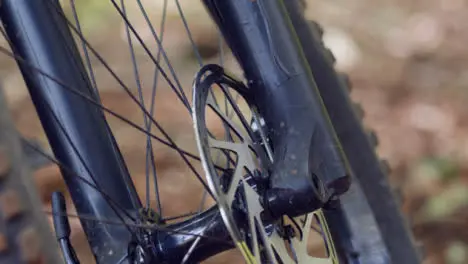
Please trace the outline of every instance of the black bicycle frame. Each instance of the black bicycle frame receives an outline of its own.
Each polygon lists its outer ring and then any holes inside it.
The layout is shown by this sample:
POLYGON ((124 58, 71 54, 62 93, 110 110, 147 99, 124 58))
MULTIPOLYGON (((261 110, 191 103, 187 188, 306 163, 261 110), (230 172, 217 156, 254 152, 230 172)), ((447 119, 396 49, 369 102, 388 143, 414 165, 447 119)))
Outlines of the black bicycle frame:
MULTIPOLYGON (((274 143, 275 163, 271 177, 272 190, 266 202, 273 215, 308 213, 323 204, 309 204, 311 197, 316 196, 324 203, 330 197, 343 193, 349 186, 349 173, 323 106, 311 73, 281 0, 203 0, 206 6, 244 70, 250 88, 269 129, 268 133, 274 143), (294 200, 294 206, 285 206, 286 201, 294 200)), ((101 109, 61 86, 71 87, 80 93, 97 100, 68 25, 55 0, 2 0, 0 14, 13 50, 22 59, 17 60, 47 136, 56 158, 63 165, 62 173, 78 213, 84 215, 102 219, 136 218, 141 205, 118 147, 111 133, 101 109), (105 197, 73 174, 77 174, 98 187, 105 197), (121 207, 131 215, 122 215, 121 207), (116 202, 109 204, 108 197, 116 202)), ((229 236, 217 211, 213 208, 197 217, 170 227, 164 231, 156 231, 149 234, 153 244, 152 250, 158 261, 179 263, 183 254, 197 237, 167 231, 173 229, 187 233, 202 234, 219 238, 211 239, 203 237, 191 256, 191 261, 195 262, 232 247, 229 236), (213 224, 204 230, 208 222, 214 218, 213 224)), ((80 219, 95 257, 99 263, 115 263, 127 254, 127 248, 139 230, 80 219)))

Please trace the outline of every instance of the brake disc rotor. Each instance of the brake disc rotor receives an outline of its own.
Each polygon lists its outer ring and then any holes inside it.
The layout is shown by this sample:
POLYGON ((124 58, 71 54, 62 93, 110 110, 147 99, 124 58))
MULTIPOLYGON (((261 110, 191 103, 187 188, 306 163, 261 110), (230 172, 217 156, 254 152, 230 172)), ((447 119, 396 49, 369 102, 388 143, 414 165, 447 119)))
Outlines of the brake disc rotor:
POLYGON ((264 223, 263 219, 264 209, 261 202, 261 192, 267 187, 262 184, 260 175, 265 175, 267 164, 273 162, 273 156, 264 132, 259 122, 260 118, 255 107, 246 97, 248 90, 242 83, 225 74, 221 67, 213 65, 208 65, 201 69, 194 83, 193 106, 192 113, 196 138, 202 164, 210 190, 216 201, 224 222, 236 246, 240 249, 247 263, 338 263, 335 251, 323 213, 319 210, 309 214, 291 219, 285 217, 272 223, 264 223), (308 252, 309 236, 313 220, 318 223, 318 228, 325 243, 325 256, 319 257, 311 256, 308 252), (209 112, 223 123, 222 128, 225 136, 219 136, 212 127, 207 126, 209 112), (255 124, 255 130, 260 130, 259 136, 252 130, 251 123, 247 122, 249 115, 255 124), (223 156, 223 161, 219 162, 219 156, 223 156), (224 97, 223 101, 218 99, 224 97), (244 104, 238 102, 243 100, 244 104))

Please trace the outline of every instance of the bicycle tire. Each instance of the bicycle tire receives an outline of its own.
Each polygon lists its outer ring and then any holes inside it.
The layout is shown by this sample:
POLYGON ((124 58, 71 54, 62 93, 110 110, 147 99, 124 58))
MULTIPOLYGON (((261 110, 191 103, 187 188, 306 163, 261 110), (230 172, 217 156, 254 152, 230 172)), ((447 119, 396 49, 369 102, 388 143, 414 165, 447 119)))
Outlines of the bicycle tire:
POLYGON ((42 206, 35 184, 31 176, 30 169, 22 152, 22 144, 12 122, 5 98, 2 90, 0 88, 0 208, 0 263, 62 263, 57 253, 58 248, 54 242, 55 241, 45 216, 41 210, 42 206))
POLYGON ((351 85, 346 75, 339 75, 334 68, 335 59, 330 50, 325 47, 322 40, 323 30, 319 24, 306 20, 303 13, 305 6, 305 1, 284 1, 287 10, 300 42, 325 106, 327 110, 334 128, 352 169, 354 182, 349 192, 342 197, 341 201, 354 235, 353 242, 357 254, 366 255, 372 255, 371 248, 376 241, 369 237, 366 238, 364 234, 371 232, 372 226, 363 225, 362 220, 371 221, 381 237, 387 259, 376 259, 371 257, 360 263, 401 263, 420 263, 420 256, 416 249, 414 241, 405 219, 400 210, 399 205, 387 179, 387 171, 385 162, 380 162, 374 150, 378 142, 374 133, 366 133, 362 124, 362 110, 351 101, 349 94, 351 85))

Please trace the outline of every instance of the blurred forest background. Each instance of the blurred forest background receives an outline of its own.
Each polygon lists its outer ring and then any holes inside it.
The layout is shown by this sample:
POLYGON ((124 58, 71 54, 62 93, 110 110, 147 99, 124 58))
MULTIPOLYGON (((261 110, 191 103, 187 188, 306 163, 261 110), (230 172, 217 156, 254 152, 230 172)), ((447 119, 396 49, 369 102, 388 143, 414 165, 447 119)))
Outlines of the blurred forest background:
MULTIPOLYGON (((352 85, 351 97, 362 106, 366 126, 376 131, 379 139, 378 154, 389 162, 392 184, 401 195, 402 207, 417 238, 424 246, 426 264, 468 264, 468 18, 468 1, 462 0, 327 0, 308 1, 306 16, 321 23, 324 29, 324 42, 335 54, 338 70, 349 74, 352 85)), ((83 31, 121 77, 134 86, 134 74, 131 66, 124 23, 105 0, 77 0, 83 31)), ((0 71, 18 129, 26 136, 47 142, 38 122, 20 76, 13 61, 3 55, 0 59, 0 71)), ((189 88, 198 65, 175 5, 170 3, 164 39, 164 45, 183 85, 189 88)), ((159 177, 168 187, 163 190, 163 203, 167 212, 187 207, 186 201, 177 201, 181 193, 190 193, 198 188, 185 178, 176 154, 163 147, 155 146, 159 177)), ((199 2, 192 0, 180 0, 196 42, 206 61, 216 62, 218 53, 218 34, 199 2)), ((192 141, 190 117, 186 114, 180 114, 183 108, 174 103, 175 97, 162 81, 156 101, 156 115, 179 143, 192 141)), ((139 190, 144 190, 145 137, 117 120, 109 118, 139 190)), ((142 123, 142 115, 126 96, 97 62, 95 72, 100 82, 101 95, 105 105, 131 119, 142 123)), ((64 188, 57 167, 50 166, 35 173, 47 209, 51 191, 64 188)), ((155 67, 138 44, 136 49, 142 83, 150 85, 155 67)), ((146 9, 155 25, 159 25, 163 0, 145 0, 146 9)), ((151 34, 141 15, 132 20, 136 28, 151 48, 157 49, 151 34)), ((80 252, 86 251, 84 236, 75 222, 74 242, 80 252)), ((236 69, 234 59, 225 54, 226 68, 236 69)), ((131 1, 127 1, 129 14, 140 12, 131 1)), ((194 143, 186 143, 188 150, 196 151, 194 143)), ((63 5, 69 8, 69 1, 63 0, 63 5)), ((238 258, 229 263, 239 263, 238 258)))

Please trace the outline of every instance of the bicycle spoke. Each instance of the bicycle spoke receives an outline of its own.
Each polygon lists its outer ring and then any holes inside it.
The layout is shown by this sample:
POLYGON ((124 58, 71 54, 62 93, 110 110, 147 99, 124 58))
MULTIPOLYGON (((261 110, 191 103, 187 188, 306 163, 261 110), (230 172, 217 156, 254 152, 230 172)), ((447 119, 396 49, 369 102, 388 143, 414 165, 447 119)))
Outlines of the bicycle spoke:
MULTIPOLYGON (((85 43, 81 40, 81 46, 84 53, 84 56, 85 62, 89 72, 89 77, 96 94, 98 101, 100 101, 100 96, 99 91, 94 73, 89 54, 88 49, 85 43)), ((81 24, 79 21, 78 15, 76 9, 75 0, 70 0, 70 3, 72 11, 73 17, 75 21, 76 26, 79 33, 82 34, 81 24)))
MULTIPOLYGON (((90 94, 92 94, 98 98, 99 101, 99 97, 96 93, 97 89, 97 86, 93 86, 93 83, 89 83, 87 78, 88 76, 86 70, 84 71, 80 71, 80 76, 87 85, 85 86, 90 90, 90 94)), ((74 48, 73 44, 67 43, 69 45, 64 45, 67 49, 67 51, 71 53, 69 54, 74 54, 74 48)), ((79 58, 78 60, 76 56, 71 55, 71 59, 73 59, 75 64, 79 67, 81 61, 79 58)), ((68 38, 62 30, 59 31, 63 41, 65 42, 68 38)), ((65 16, 62 9, 58 10, 56 10, 56 12, 64 17, 66 17, 65 16)), ((52 12, 54 11, 50 9, 50 5, 47 6, 48 11, 52 12)), ((77 28, 76 30, 81 33, 81 28, 77 28)), ((76 26, 80 26, 79 22, 76 26)), ((10 42, 9 41, 11 47, 13 47, 10 42)), ((69 21, 70 25, 71 24, 73 23, 69 21)), ((54 14, 50 14, 51 16, 54 14)), ((3 35, 6 36, 6 34, 3 35)), ((74 17, 75 19, 75 14, 74 17)))
MULTIPOLYGON (((218 31, 218 40, 219 58, 220 66, 224 68, 224 63, 223 38, 221 32, 218 31)), ((224 98, 224 103, 225 111, 227 116, 230 116, 228 108, 228 102, 227 98, 224 98)))
MULTIPOLYGON (((56 114, 51 108, 48 104, 45 104, 48 109, 49 113, 50 112, 57 123, 61 131, 62 131, 73 150, 84 167, 89 176, 90 176, 96 187, 101 188, 98 183, 95 176, 91 171, 80 153, 72 140, 68 134, 63 126, 63 125, 58 118, 56 114)), ((114 213, 118 214, 118 213, 112 204, 108 202, 114 212, 114 213)), ((122 211, 126 211, 123 207, 119 206, 122 211)))
POLYGON ((128 258, 128 254, 125 254, 117 263, 117 264, 121 264, 122 263, 128 258))
MULTIPOLYGON (((40 73, 45 77, 55 82, 72 93, 82 98, 92 104, 100 108, 104 111, 108 113, 126 123, 134 128, 139 131, 148 135, 152 138, 169 147, 178 151, 178 153, 184 157, 184 160, 188 161, 185 156, 189 157, 198 161, 200 161, 200 157, 197 156, 187 151, 181 149, 176 146, 173 142, 167 141, 153 134, 148 133, 147 131, 139 126, 133 122, 111 110, 88 96, 77 90, 68 86, 61 81, 46 73, 40 69, 32 65, 20 57, 15 55, 10 52, 4 47, 0 46, 0 52, 14 58, 17 62, 29 67, 34 70, 40 73)), ((217 165, 215 168, 221 170, 225 169, 217 165)), ((204 187, 207 188, 206 184, 203 183, 204 187)))
MULTIPOLYGON (((158 51, 156 59, 157 62, 160 63, 161 55, 163 55, 166 62, 176 83, 179 90, 183 93, 182 87, 178 78, 174 71, 172 66, 167 58, 163 45, 164 33, 167 11, 167 0, 164 0, 163 5, 163 11, 161 20, 160 25, 160 37, 158 37, 153 27, 143 6, 139 0, 137 2, 146 22, 150 29, 153 36, 157 43, 158 47, 158 51)), ((149 170, 149 163, 151 163, 153 174, 153 179, 156 198, 157 207, 157 211, 161 217, 163 217, 162 208, 159 192, 158 184, 156 174, 156 170, 154 158, 154 154, 152 148, 151 138, 147 135, 146 164, 145 169, 147 174, 149 170), (151 149, 151 152, 147 151, 151 149)), ((159 73, 159 72, 156 66, 155 70, 152 89, 151 95, 150 112, 151 116, 155 115, 154 114, 155 99, 159 73)), ((150 122, 146 123, 146 128, 149 133, 151 133, 152 125, 150 122)), ((149 191, 149 178, 147 178, 147 196, 149 191)))
POLYGON ((187 20, 182 9, 180 5, 179 0, 175 0, 176 6, 183 23, 184 27, 188 37, 193 49, 199 65, 200 67, 204 65, 203 64, 202 58, 197 46, 196 45, 188 25, 187 20))
POLYGON ((221 88, 224 94, 235 112, 242 124, 244 128, 251 138, 254 138, 253 135, 254 134, 248 122, 245 118, 238 106, 236 101, 232 98, 231 94, 228 89, 224 86, 220 85, 221 88))
POLYGON ((217 238, 213 236, 209 236, 201 234, 196 234, 191 232, 187 232, 175 229, 170 226, 165 226, 154 224, 144 224, 129 222, 122 223, 117 220, 111 219, 97 219, 96 217, 82 214, 63 213, 59 213, 43 210, 44 213, 49 215, 56 216, 66 216, 72 218, 77 218, 86 221, 90 221, 97 222, 101 224, 112 225, 121 225, 125 224, 127 226, 135 228, 140 228, 146 230, 162 231, 167 233, 180 234, 186 236, 198 237, 214 241, 225 244, 230 246, 234 246, 231 241, 230 243, 224 239, 217 238))
MULTIPOLYGON (((133 95, 130 90, 115 73, 96 51, 89 44, 82 36, 80 36, 87 45, 88 47, 93 53, 108 70, 114 77, 124 89, 130 97, 150 119, 150 120, 158 129, 164 136, 168 142, 167 142, 173 149, 177 151, 184 161, 194 173, 197 178, 204 187, 208 189, 206 184, 205 184, 200 176, 191 163, 187 159, 184 154, 185 154, 173 141, 165 131, 153 117, 149 115, 147 111, 141 104, 133 95)), ((10 52, 5 48, 0 46, 0 52, 10 56, 30 67, 35 70, 59 84, 63 87, 67 87, 67 85, 41 70, 36 67, 31 67, 31 65, 26 62, 21 58, 15 55, 10 52)), ((104 106, 78 91, 74 89, 68 89, 76 94, 78 94, 90 102, 96 105, 101 107, 103 109, 107 109, 104 106)), ((76 28, 73 27, 67 19, 70 26, 74 28, 76 33, 76 28)), ((146 131, 139 126, 139 130, 146 131)), ((110 113, 113 112, 108 109, 106 110, 110 113)), ((2 31, 3 34, 6 35, 3 30, 2 31)), ((131 122, 127 119, 128 123, 131 122)))
MULTIPOLYGON (((183 258, 181 263, 184 264, 186 263, 194 250, 200 241, 202 239, 199 237, 198 236, 196 240, 195 240, 187 251, 183 258)), ((207 225, 206 225, 201 233, 203 235, 207 229, 209 229, 213 223, 216 218, 217 215, 219 215, 219 210, 218 213, 214 215, 207 225)))
MULTIPOLYGON (((49 211, 42 211, 45 213, 51 215, 57 215, 78 218, 84 220, 90 221, 94 221, 98 222, 102 224, 117 225, 125 225, 129 231, 133 234, 134 232, 130 227, 138 228, 142 228, 148 230, 166 231, 166 232, 185 235, 190 236, 194 236, 202 238, 216 240, 220 242, 232 245, 224 240, 218 239, 213 237, 185 232, 178 230, 172 229, 169 227, 160 226, 156 225, 138 224, 135 223, 135 218, 127 213, 125 210, 121 209, 127 218, 134 222, 127 222, 120 214, 116 213, 119 219, 114 220, 106 219, 99 219, 93 216, 87 216, 67 213, 61 214, 54 213, 49 211)), ((69 175, 77 178, 82 181, 86 184, 100 193, 108 202, 110 204, 118 205, 112 198, 105 193, 98 187, 94 184, 90 182, 85 178, 79 175, 75 172, 45 152, 24 139, 21 139, 27 146, 38 152, 54 163, 62 169, 66 171, 69 175)), ((192 216, 196 215, 198 213, 189 213, 187 214, 181 215, 173 217, 165 218, 164 221, 169 221, 192 216)), ((212 222, 211 220, 210 226, 212 222)))
MULTIPOLYGON (((50 75, 38 68, 32 65, 20 57, 14 54, 9 51, 4 47, 0 46, 0 52, 14 59, 19 63, 32 69, 38 72, 45 77, 55 82, 68 91, 78 96, 111 115, 131 126, 137 130, 148 135, 152 138, 169 147, 173 148, 173 146, 168 142, 153 134, 148 133, 145 129, 139 126, 135 123, 120 115, 96 101, 96 100, 81 92, 76 89, 69 86, 61 81, 50 75)), ((183 153, 189 157, 195 159, 199 161, 200 159, 199 157, 189 152, 182 150, 183 153)))
POLYGON ((164 222, 171 221, 179 219, 188 217, 193 216, 199 213, 197 212, 191 212, 184 214, 165 218, 162 218, 163 223, 164 222))
MULTIPOLYGON (((180 4, 179 0, 175 0, 176 6, 183 23, 186 32, 190 42, 193 50, 197 59, 197 61, 200 67, 203 66, 203 61, 200 53, 191 33, 187 20, 180 4)), ((200 213, 203 208, 204 204, 206 200, 206 194, 204 193, 200 202, 199 209, 200 213)), ((216 107, 218 107, 218 103, 216 98, 212 90, 210 90, 210 93, 216 107)), ((224 64, 224 60, 223 56, 221 53, 220 59, 220 64, 222 65, 224 64)), ((226 124, 223 124, 225 131, 229 131, 229 129, 226 124)), ((222 43, 220 39, 219 43, 221 52, 222 54, 221 48, 222 43)))
MULTIPOLYGON (((125 31, 129 47, 129 51, 133 68, 133 72, 140 102, 145 107, 141 82, 140 75, 136 59, 135 52, 132 40, 129 29, 127 23, 125 26, 125 31)), ((151 208, 150 195, 150 186, 149 182, 150 180, 149 169, 146 169, 145 173, 146 187, 146 208, 151 208)), ((147 150, 146 156, 150 156, 153 157, 153 151, 152 147, 151 140, 146 140, 147 150)), ((124 0, 120 0, 121 8, 125 16, 127 14, 124 0)), ((148 126, 149 121, 144 113, 143 118, 146 129, 148 126)), ((148 168, 149 159, 146 157, 146 168, 148 168)), ((153 175, 153 178, 156 179, 156 175, 153 175)), ((155 198, 159 201, 159 196, 155 198)), ((156 172, 156 170, 153 171, 156 172)))
MULTIPOLYGON (((135 219, 121 206, 117 203, 109 196, 100 190, 100 187, 99 187, 95 177, 91 172, 89 168, 86 163, 69 136, 66 132, 62 124, 59 120, 55 113, 48 104, 45 104, 48 109, 57 123, 70 144, 73 150, 77 155, 82 164, 94 183, 89 181, 83 177, 78 175, 78 178, 86 184, 94 189, 100 193, 107 202, 116 215, 123 220, 122 216, 117 212, 117 208, 127 217, 133 220, 135 219)), ((72 170, 63 165, 63 164, 54 158, 44 152, 37 147, 32 144, 28 141, 21 138, 21 141, 27 146, 36 151, 52 162, 73 175, 77 176, 77 174, 72 170)), ((16 59, 16 56, 11 53, 5 48, 0 46, 0 48, 4 54, 11 55, 12 58, 16 59)), ((0 30, 1 33, 9 44, 10 42, 2 26, 0 30)), ((129 229, 130 233, 133 231, 129 229)), ((14 46, 10 44, 12 47, 14 46)))
MULTIPOLYGON (((151 159, 151 162, 154 178, 153 180, 155 192, 157 205, 157 211, 162 218, 163 216, 162 207, 159 193, 159 189, 156 174, 156 169, 154 157, 154 152, 151 152, 149 157, 148 154, 148 149, 146 159, 147 160, 146 164, 148 164, 148 159, 151 159)), ((160 36, 161 46, 158 47, 157 60, 159 64, 161 57, 162 44, 164 39, 165 24, 167 13, 168 0, 164 0, 163 5, 163 11, 161 20, 160 25, 160 36)), ((155 70, 151 95, 150 112, 151 116, 155 115, 154 114, 155 100, 158 81, 159 72, 156 66, 155 70)), ((147 136, 147 147, 152 149, 151 138, 150 136, 147 136)), ((147 129, 148 133, 151 133, 152 127, 152 122, 148 122, 147 129)), ((148 166, 146 166, 145 170, 149 170, 148 166)))
MULTIPOLYGON (((20 140, 28 147, 44 156, 47 159, 58 166, 61 169, 67 172, 70 176, 75 177, 101 194, 106 201, 110 204, 114 204, 116 207, 120 209, 123 214, 125 214, 125 216, 135 222, 135 218, 132 216, 108 195, 104 192, 97 186, 96 185, 80 175, 73 170, 69 168, 65 165, 50 155, 28 141, 22 138, 20 140)), ((119 218, 121 217, 118 213, 119 218)), ((122 220, 123 222, 123 217, 122 220)))
MULTIPOLYGON (((268 142, 268 139, 266 134, 262 126, 260 116, 256 109, 253 109, 252 111, 252 115, 253 119, 256 124, 257 125, 260 136, 260 139, 264 142, 268 142)), ((264 147, 270 163, 273 163, 274 161, 274 157, 273 152, 270 145, 269 144, 265 144, 264 147)))
MULTIPOLYGON (((226 97, 224 99, 225 107, 225 111, 224 115, 217 106, 210 105, 213 111, 218 114, 219 117, 223 120, 228 120, 222 123, 225 131, 225 140, 230 141, 234 141, 230 132, 234 129, 230 129, 231 125, 235 126, 232 122, 232 116, 234 112, 229 113, 228 108, 228 101, 226 97)), ((229 151, 221 150, 221 151, 226 157, 226 164, 225 169, 229 169, 231 163, 235 168, 235 161, 232 160, 229 154, 229 151)), ((204 205, 206 201, 206 192, 204 192, 201 199, 198 212, 201 213, 203 209, 204 205)), ((215 159, 215 167, 218 163, 221 153, 219 153, 215 159)), ((240 94, 236 94, 235 102, 237 103, 240 98, 240 94)), ((213 100, 215 105, 217 104, 216 100, 213 97, 213 93, 211 93, 213 100)), ((224 61, 221 56, 220 60, 221 66, 224 61)), ((219 44, 221 49, 222 42, 221 41, 221 36, 219 44)), ((213 138, 215 136, 211 135, 213 138)), ((212 92, 212 89, 209 90, 212 92)))
MULTIPOLYGON (((157 60, 159 63, 159 56, 163 55, 162 56, 171 73, 172 77, 173 77, 180 92, 182 94, 186 101, 185 101, 187 108, 191 110, 190 108, 190 104, 183 89, 179 79, 176 74, 173 66, 168 58, 164 48, 162 44, 162 36, 158 37, 151 22, 150 21, 147 13, 141 2, 141 0, 137 0, 140 10, 145 19, 146 23, 150 29, 151 33, 157 44, 158 48, 157 60)), ((163 21, 161 24, 165 23, 167 4, 167 0, 164 1, 165 9, 163 12, 163 21)))
MULTIPOLYGON (((86 40, 82 35, 79 35, 77 29, 73 26, 67 18, 67 23, 78 36, 85 42, 89 49, 109 72, 114 78, 121 86, 130 97, 141 109, 150 119, 150 120, 158 129, 174 148, 173 149, 180 155, 183 160, 194 174, 197 179, 202 185, 206 189, 207 189, 210 195, 213 196, 211 192, 208 187, 199 174, 190 162, 189 162, 184 154, 173 141, 159 123, 152 117, 149 114, 146 110, 131 92, 130 90, 103 59, 91 45, 86 40)), ((140 36, 136 32, 134 28, 130 24, 129 27, 142 45, 145 49, 154 62, 159 68, 160 66, 144 44, 140 36)), ((115 7, 125 20, 127 20, 118 6, 114 0, 111 0, 115 7)), ((162 75, 167 77, 166 73, 161 69, 160 70, 162 75)), ((175 94, 177 92, 174 90, 175 94)), ((63 14, 60 15, 64 16, 63 14)))
POLYGON ((110 0, 121 17, 128 26, 128 27, 139 43, 142 46, 146 53, 152 61, 157 67, 170 86, 173 91, 174 91, 181 101, 186 107, 189 112, 191 111, 190 106, 190 105, 187 98, 183 92, 182 87, 181 89, 180 87, 178 92, 177 89, 170 79, 169 78, 167 74, 162 68, 162 67, 158 62, 142 39, 128 19, 122 11, 118 6, 115 0, 110 0), (182 90, 182 93, 179 91, 182 90))
POLYGON ((198 207, 198 214, 202 213, 204 207, 206 202, 207 197, 207 193, 205 190, 202 195, 202 197, 198 207))
POLYGON ((217 115, 224 123, 225 127, 226 125, 229 132, 230 131, 232 130, 237 137, 241 137, 242 135, 242 131, 234 122, 234 121, 224 114, 222 110, 217 107, 210 102, 208 100, 207 104, 217 115))
MULTIPOLYGON (((148 114, 144 107, 132 93, 128 87, 117 75, 115 72, 103 58, 77 29, 60 10, 60 7, 57 7, 55 2, 50 4, 55 7, 58 14, 63 17, 64 20, 72 31, 74 32, 87 47, 88 49, 104 67, 119 84, 134 102, 147 114, 148 114)), ((136 36, 140 43, 145 49, 149 56, 155 64, 160 72, 176 95, 180 99, 182 103, 185 101, 182 96, 181 96, 168 76, 156 60, 149 51, 139 35, 135 33, 135 29, 131 26, 128 27, 132 32, 134 36, 136 36)), ((116 7, 121 14, 121 10, 116 6, 116 7)), ((112 0, 115 5, 117 4, 112 0)))
MULTIPOLYGON (((142 109, 147 115, 153 123, 163 135, 166 139, 170 145, 180 155, 183 160, 188 166, 192 172, 193 172, 197 179, 213 198, 213 195, 206 184, 201 177, 192 164, 188 160, 184 151, 179 148, 155 119, 150 116, 144 107, 142 109)), ((76 94, 80 94, 86 99, 90 102, 96 105, 102 105, 85 95, 73 89, 69 89, 69 91, 73 91, 76 94)), ((10 53, 4 48, 0 46, 0 52, 5 53, 10 53)), ((41 74, 42 74, 49 78, 51 76, 47 74, 46 76, 42 70, 41 74)), ((61 82, 56 82, 65 87, 66 85, 61 84, 61 82)), ((141 131, 146 132, 146 130, 139 128, 141 131)), ((138 103, 134 96, 132 98, 138 103)), ((107 109, 108 113, 112 113, 112 112, 107 109)), ((103 105, 101 109, 106 109, 103 105)), ((10 54, 16 58, 17 56, 10 54)), ((127 91, 129 91, 127 87, 125 87, 127 91)), ((40 70, 37 67, 36 70, 40 70)))

